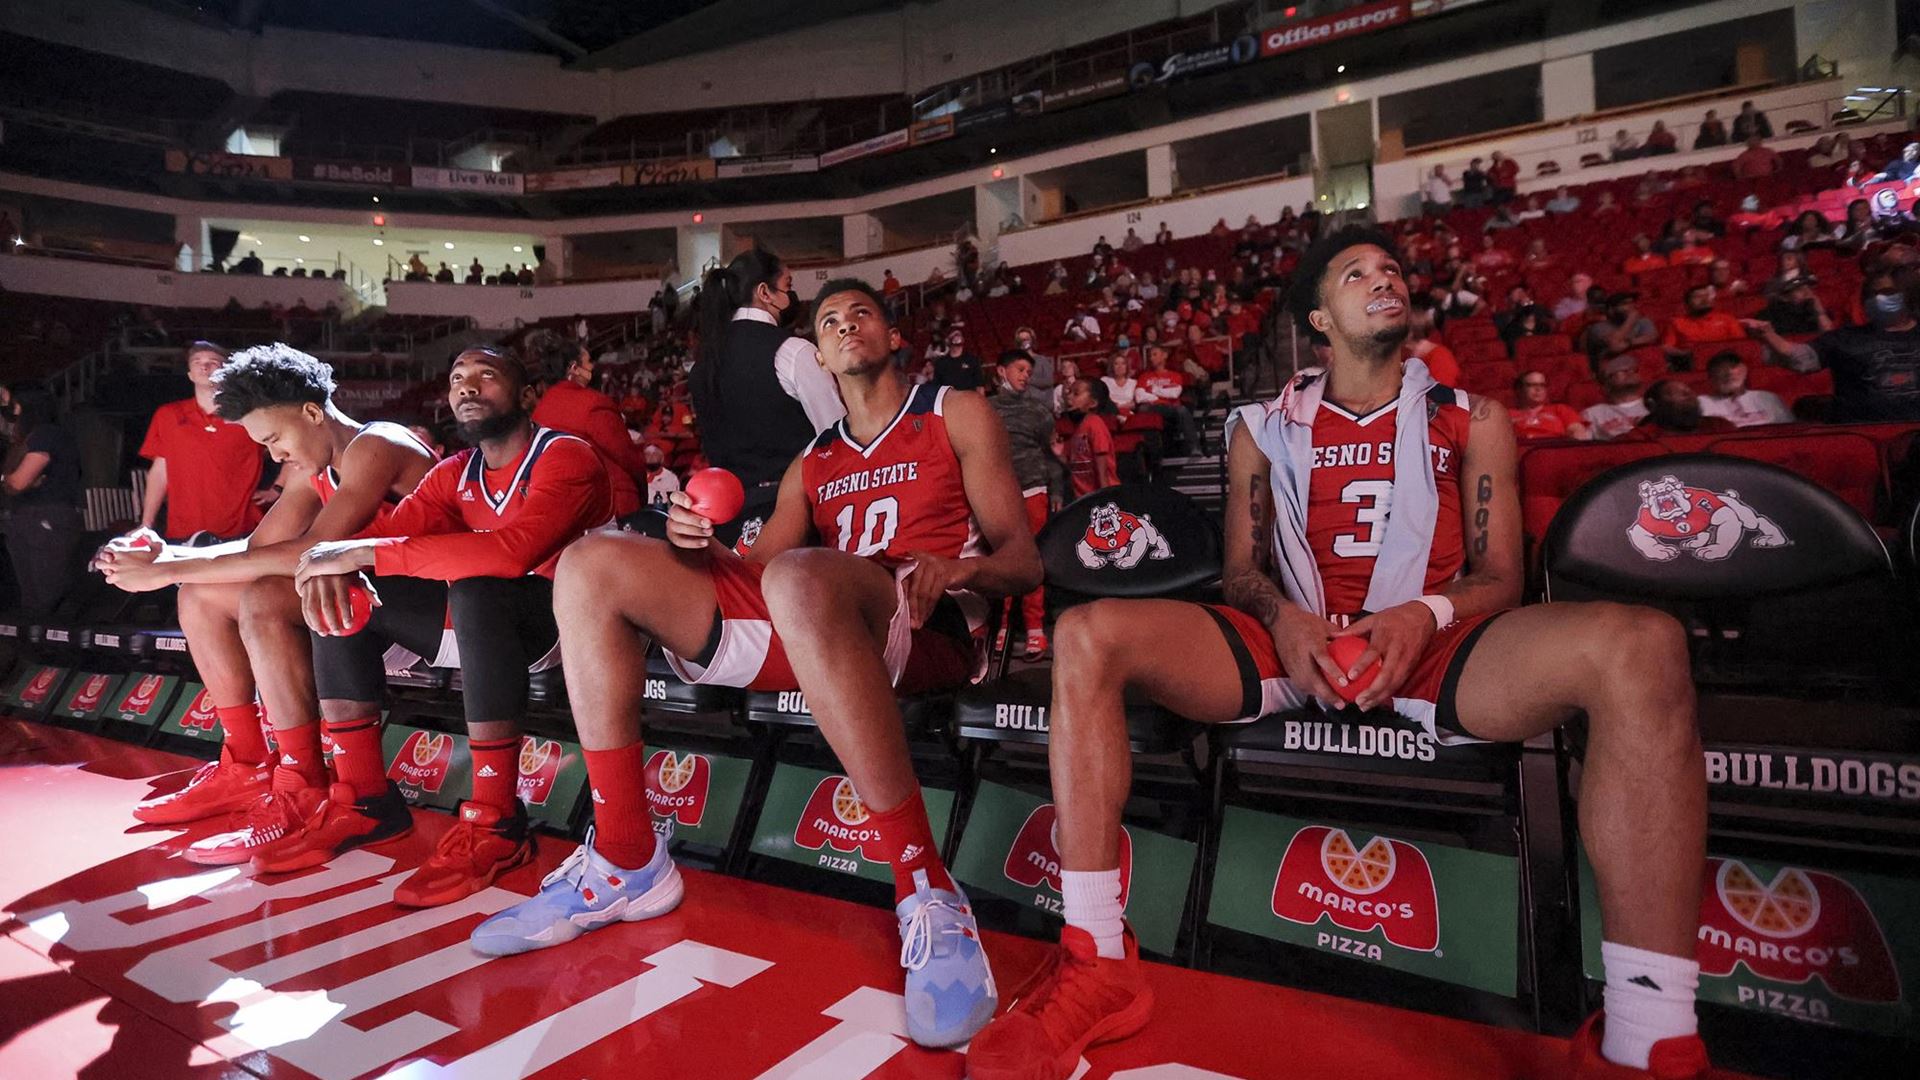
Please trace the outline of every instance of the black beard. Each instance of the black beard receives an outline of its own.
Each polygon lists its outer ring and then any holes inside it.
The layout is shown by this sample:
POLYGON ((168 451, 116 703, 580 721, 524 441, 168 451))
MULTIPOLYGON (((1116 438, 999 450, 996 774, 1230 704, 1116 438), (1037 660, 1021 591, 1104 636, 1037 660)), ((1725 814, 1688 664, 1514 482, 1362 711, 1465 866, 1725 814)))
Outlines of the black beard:
POLYGON ((1396 355, 1410 334, 1410 324, 1404 321, 1396 325, 1383 328, 1370 334, 1347 339, 1350 349, 1357 358, 1376 361, 1396 355))
POLYGON ((458 422, 456 430, 463 442, 475 446, 485 441, 498 438, 507 434, 524 422, 526 414, 518 409, 509 412, 496 414, 476 420, 458 422))

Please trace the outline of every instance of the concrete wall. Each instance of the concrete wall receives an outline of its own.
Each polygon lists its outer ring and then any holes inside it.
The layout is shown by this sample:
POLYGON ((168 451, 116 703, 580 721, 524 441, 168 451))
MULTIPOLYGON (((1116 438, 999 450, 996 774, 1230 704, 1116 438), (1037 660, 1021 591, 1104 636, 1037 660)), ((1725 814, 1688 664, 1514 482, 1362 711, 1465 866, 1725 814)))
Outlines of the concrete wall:
POLYGON ((291 307, 300 304, 317 311, 330 302, 350 314, 359 304, 344 282, 327 279, 185 273, 53 257, 0 257, 0 288, 8 292, 32 293, 144 305, 199 308, 221 308, 232 298, 249 309, 269 304, 291 307))
POLYGON ((644 310, 660 286, 658 281, 627 280, 512 288, 396 281, 387 286, 387 311, 396 314, 470 318, 483 328, 504 329, 546 318, 564 318, 579 314, 629 313, 644 310))
POLYGON ((1268 223, 1276 218, 1281 205, 1299 206, 1313 198, 1313 180, 1305 176, 1093 215, 1001 234, 997 243, 1000 260, 1017 266, 1090 252, 1101 234, 1116 244, 1130 226, 1144 238, 1150 239, 1164 220, 1176 236, 1185 237, 1207 232, 1221 217, 1237 228, 1252 213, 1268 223))

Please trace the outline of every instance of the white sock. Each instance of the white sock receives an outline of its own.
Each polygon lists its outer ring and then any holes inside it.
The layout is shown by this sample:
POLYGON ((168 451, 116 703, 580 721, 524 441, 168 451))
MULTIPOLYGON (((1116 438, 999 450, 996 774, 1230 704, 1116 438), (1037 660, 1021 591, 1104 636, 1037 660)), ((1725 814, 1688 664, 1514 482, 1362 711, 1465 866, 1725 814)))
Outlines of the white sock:
POLYGON ((1123 959, 1125 955, 1123 909, 1120 899, 1121 882, 1118 868, 1104 871, 1061 871, 1065 919, 1067 924, 1088 933, 1095 940, 1098 957, 1109 959, 1123 959))
POLYGON ((1697 1034, 1695 998, 1699 977, 1699 964, 1694 960, 1603 941, 1602 957, 1605 974, 1604 1001, 1605 1018, 1601 1055, 1613 1063, 1639 1069, 1646 1069, 1652 1044, 1667 1038, 1697 1034))

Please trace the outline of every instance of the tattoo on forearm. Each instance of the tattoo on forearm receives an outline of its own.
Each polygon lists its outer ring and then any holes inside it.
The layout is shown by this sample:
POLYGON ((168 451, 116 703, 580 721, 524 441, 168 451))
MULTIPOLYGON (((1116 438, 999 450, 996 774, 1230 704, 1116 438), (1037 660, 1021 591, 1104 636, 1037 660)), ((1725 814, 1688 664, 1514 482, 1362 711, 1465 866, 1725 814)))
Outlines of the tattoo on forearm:
POLYGON ((1487 551, 1489 540, 1490 503, 1493 496, 1493 483, 1490 474, 1483 473, 1478 478, 1476 489, 1476 507, 1474 517, 1473 553, 1477 557, 1484 557, 1487 551))
POLYGON ((1260 570, 1248 569, 1231 576, 1223 582, 1223 595, 1230 605, 1256 617, 1264 625, 1273 625, 1285 600, 1270 578, 1260 570))
POLYGON ((1267 568, 1269 560, 1269 539, 1271 524, 1268 518, 1268 477, 1264 474, 1256 474, 1252 477, 1249 495, 1250 525, 1253 561, 1255 566, 1263 569, 1267 568))

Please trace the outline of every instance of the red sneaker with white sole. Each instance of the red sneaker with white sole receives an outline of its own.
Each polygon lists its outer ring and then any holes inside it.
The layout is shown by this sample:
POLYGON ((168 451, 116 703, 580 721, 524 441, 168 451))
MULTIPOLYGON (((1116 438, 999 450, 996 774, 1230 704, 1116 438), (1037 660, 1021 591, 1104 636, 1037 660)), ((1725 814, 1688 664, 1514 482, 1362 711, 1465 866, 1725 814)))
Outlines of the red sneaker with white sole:
POLYGON ((258 855, 290 842, 299 832, 304 823, 326 799, 326 788, 309 785, 304 777, 294 769, 282 766, 273 768, 271 786, 247 808, 243 825, 238 829, 209 836, 193 843, 182 853, 187 860, 198 864, 220 866, 246 863, 258 855))
POLYGON ((201 766, 181 789, 140 802, 133 810, 133 816, 143 823, 157 825, 176 825, 248 809, 270 788, 272 767, 266 764, 251 764, 234 761, 224 748, 219 759, 201 766))
POLYGON ((1642 1070, 1614 1063, 1604 1058, 1600 1051, 1605 1013, 1596 1012, 1586 1020, 1572 1038, 1570 1045, 1570 1076, 1577 1080, 1703 1080, 1711 1069, 1704 1043, 1697 1035, 1664 1039, 1654 1043, 1649 1056, 1649 1068, 1642 1070))
POLYGON ((255 853, 250 862, 254 873, 281 873, 321 865, 339 854, 356 847, 371 846, 396 840, 410 833, 413 827, 411 812, 397 786, 390 781, 380 794, 359 799, 351 785, 335 782, 305 816, 289 838, 255 853))

